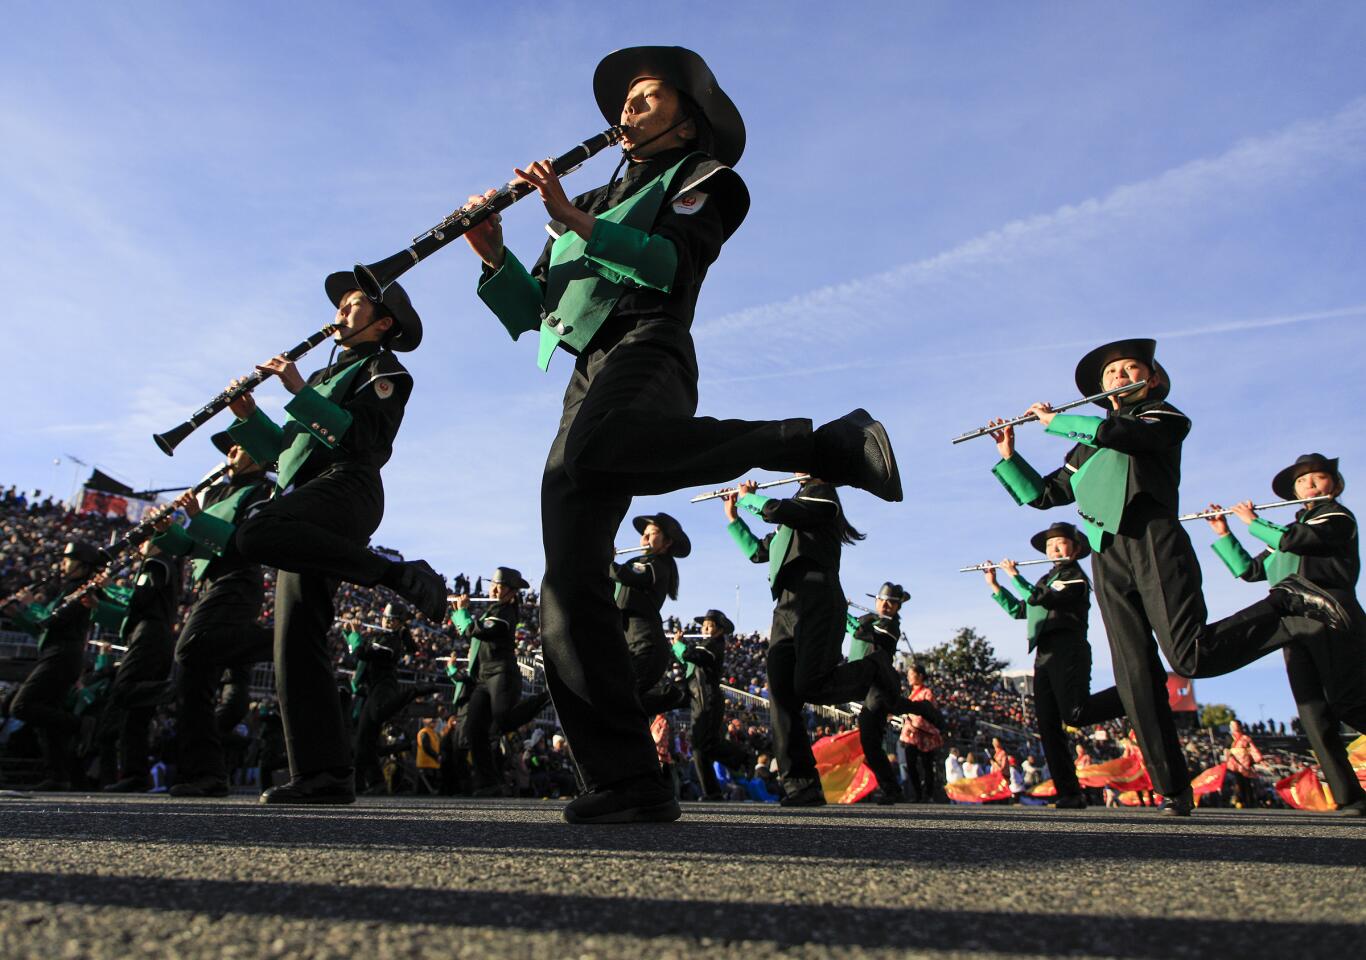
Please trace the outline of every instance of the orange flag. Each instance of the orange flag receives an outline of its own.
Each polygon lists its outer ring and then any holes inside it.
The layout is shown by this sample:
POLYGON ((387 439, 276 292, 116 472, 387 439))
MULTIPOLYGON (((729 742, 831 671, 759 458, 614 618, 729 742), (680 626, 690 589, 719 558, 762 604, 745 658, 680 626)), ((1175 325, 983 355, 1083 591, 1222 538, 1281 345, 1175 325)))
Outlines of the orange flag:
POLYGON ((817 768, 824 794, 828 803, 852 804, 868 795, 877 785, 875 776, 863 761, 863 753, 857 730, 822 738, 812 746, 817 763, 817 768))
POLYGON ((961 780, 946 785, 945 792, 950 800, 961 803, 982 803, 1009 799, 1011 795, 1008 783, 999 771, 994 771, 984 776, 961 780))
POLYGON ((1349 760, 1359 781, 1366 787, 1366 733, 1359 736, 1349 744, 1347 750, 1349 760))
POLYGON ((1334 804, 1326 795, 1319 781, 1316 768, 1304 767, 1300 772, 1287 776, 1276 783, 1275 788, 1280 796, 1291 808, 1314 811, 1326 811, 1334 809, 1334 804))
POLYGON ((1110 787, 1119 791, 1151 791, 1153 787, 1145 766, 1140 756, 1133 754, 1129 754, 1112 760, 1090 765, 1077 771, 1079 781, 1083 786, 1095 788, 1110 787))
POLYGON ((1028 795, 1041 798, 1055 797, 1057 792, 1054 780, 1048 779, 1035 786, 1027 791, 1028 795))
POLYGON ((1220 763, 1205 770, 1193 779, 1191 783, 1191 788, 1195 796, 1211 793, 1217 793, 1222 789, 1226 775, 1226 764, 1220 763))

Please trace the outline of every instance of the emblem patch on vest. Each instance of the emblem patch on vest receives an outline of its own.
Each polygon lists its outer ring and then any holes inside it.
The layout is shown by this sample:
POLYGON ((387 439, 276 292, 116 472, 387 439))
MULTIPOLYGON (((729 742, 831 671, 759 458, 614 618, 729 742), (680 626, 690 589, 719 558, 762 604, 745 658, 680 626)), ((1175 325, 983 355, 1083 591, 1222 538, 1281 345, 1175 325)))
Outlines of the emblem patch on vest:
POLYGON ((387 399, 393 394, 394 390, 393 384, 389 379, 381 378, 374 381, 374 389, 377 395, 382 399, 387 399))
POLYGON ((698 212, 704 205, 707 199, 707 194, 697 191, 690 191, 674 199, 672 206, 673 212, 684 215, 689 215, 698 212))
POLYGON ((647 572, 648 568, 647 564, 640 562, 634 562, 630 565, 635 573, 640 574, 647 572))

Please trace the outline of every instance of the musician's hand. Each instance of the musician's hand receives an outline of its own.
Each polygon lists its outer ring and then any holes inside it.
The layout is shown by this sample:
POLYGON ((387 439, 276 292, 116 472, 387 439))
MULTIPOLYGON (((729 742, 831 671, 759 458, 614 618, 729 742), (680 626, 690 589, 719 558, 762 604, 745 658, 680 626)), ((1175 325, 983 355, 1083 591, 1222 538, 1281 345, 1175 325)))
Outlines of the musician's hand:
POLYGON ((281 354, 262 364, 258 364, 256 368, 259 372, 277 375, 285 389, 292 394, 297 394, 305 385, 305 381, 298 371, 296 365, 283 354, 281 354))
POLYGON ((564 192, 559 176, 554 172, 552 159, 548 159, 528 164, 526 169, 514 169, 516 178, 533 186, 540 195, 548 215, 567 226, 586 241, 591 235, 595 218, 573 206, 564 192))
POLYGON ((464 610, 468 608, 470 604, 469 597, 467 594, 462 594, 455 597, 452 604, 453 608, 457 610, 464 610))
POLYGON ((757 489, 757 482, 752 480, 746 480, 737 485, 737 491, 740 496, 750 495, 755 493, 757 489))
POLYGON ((93 591, 85 594, 80 598, 79 603, 87 609, 92 609, 98 604, 98 597, 93 591))
POLYGON ((1250 499, 1234 504, 1231 509, 1234 515, 1244 522, 1249 524, 1257 518, 1257 514, 1253 508, 1253 503, 1250 499))
MULTIPOLYGON (((996 570, 995 566, 984 566, 981 572, 987 585, 993 588, 994 593, 999 586, 997 579, 996 570)), ((993 561, 987 561, 988 565, 993 561)))
MULTIPOLYGON (((252 393, 248 391, 234 398, 228 405, 228 409, 240 420, 246 420, 255 412, 256 404, 252 393)), ((244 378, 238 378, 231 381, 228 386, 229 391, 234 390, 243 383, 244 378)))
POLYGON ((1004 559, 999 563, 999 567, 1009 576, 1013 578, 1019 575, 1018 566, 1016 561, 1009 559, 1004 559))
MULTIPOLYGON (((489 268, 496 270, 502 266, 505 258, 505 250, 500 214, 495 213, 487 219, 469 229, 463 236, 471 248, 489 268)), ((463 209, 467 210, 495 196, 498 190, 491 189, 482 195, 471 195, 463 209)))
POLYGON ((738 510, 737 508, 738 494, 732 493, 721 498, 725 514, 728 521, 733 522, 738 519, 738 510))
POLYGON ((1026 412, 1033 415, 1046 427, 1050 424, 1056 413, 1048 402, 1037 402, 1029 407, 1026 412))
MULTIPOLYGON (((1009 460, 1014 454, 1014 427, 1006 426, 990 431, 990 435, 996 443, 1000 455, 1003 460, 1009 460)), ((1006 422, 999 417, 990 421, 988 425, 992 426, 1006 422)))
POLYGON ((198 499, 193 490, 187 490, 178 497, 174 502, 174 506, 179 509, 184 510, 188 516, 192 519, 201 512, 201 508, 198 499))
POLYGON ((20 606, 27 606, 31 604, 35 601, 35 595, 31 589, 25 588, 16 593, 13 600, 13 603, 20 606))
MULTIPOLYGON (((168 510, 153 523, 153 528, 157 534, 164 533, 172 524, 174 519, 170 511, 168 510)), ((196 507, 198 506, 196 500, 196 507)))
MULTIPOLYGON (((1222 537, 1229 534, 1230 530, 1227 521, 1226 516, 1221 515, 1219 516, 1207 517, 1206 521, 1216 537, 1222 537)), ((1223 510, 1222 506, 1215 503, 1210 503, 1207 509, 1210 511, 1219 511, 1223 510)))

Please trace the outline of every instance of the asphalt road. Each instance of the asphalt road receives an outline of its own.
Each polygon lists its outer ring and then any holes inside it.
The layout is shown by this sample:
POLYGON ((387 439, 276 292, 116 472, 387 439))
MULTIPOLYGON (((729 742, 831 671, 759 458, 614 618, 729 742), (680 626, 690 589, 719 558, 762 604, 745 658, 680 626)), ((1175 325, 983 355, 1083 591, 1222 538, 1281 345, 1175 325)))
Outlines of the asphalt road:
POLYGON ((601 958, 982 956, 1263 957, 1360 956, 1366 924, 1366 821, 1287 812, 1199 811, 1190 821, 1168 820, 1146 811, 939 807, 831 808, 793 812, 750 805, 689 805, 676 825, 574 828, 562 822, 559 803, 536 801, 364 800, 353 807, 280 811, 243 799, 192 802, 167 799, 35 795, 0 799, 0 956, 7 958, 156 957, 470 957, 601 958))

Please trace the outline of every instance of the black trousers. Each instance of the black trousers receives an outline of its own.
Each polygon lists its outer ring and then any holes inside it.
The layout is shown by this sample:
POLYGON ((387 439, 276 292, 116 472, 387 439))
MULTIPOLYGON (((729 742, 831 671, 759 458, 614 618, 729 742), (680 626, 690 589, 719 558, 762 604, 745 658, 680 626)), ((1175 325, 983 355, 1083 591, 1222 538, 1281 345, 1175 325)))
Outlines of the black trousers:
MULTIPOLYGON (((894 794, 900 790, 894 770, 885 749, 889 717, 895 713, 912 713, 926 718, 938 725, 942 722, 936 709, 927 701, 914 701, 899 695, 893 696, 886 690, 874 685, 867 692, 857 723, 865 763, 874 774, 879 786, 885 793, 894 794)), ((884 675, 888 673, 895 677, 891 651, 874 647, 859 663, 868 660, 878 663, 884 675)))
POLYGON ((378 583, 390 564, 365 546, 383 517, 383 489, 378 470, 342 465, 260 505, 237 529, 236 543, 243 556, 276 569, 274 653, 277 689, 292 779, 326 771, 342 775, 353 767, 351 744, 335 680, 328 639, 335 615, 333 598, 341 580, 368 587, 378 583))
POLYGON ((356 787, 360 791, 383 780, 379 760, 377 742, 384 725, 413 701, 417 695, 416 688, 403 689, 394 675, 368 685, 356 724, 353 750, 355 759, 356 787))
POLYGON ((39 659, 15 695, 10 708, 11 715, 35 729, 41 747, 48 778, 65 782, 70 781, 68 749, 70 737, 80 729, 79 719, 64 707, 68 693, 81 675, 83 650, 72 650, 39 659))
POLYGON ((671 646, 664 633, 662 623, 658 617, 650 618, 623 611, 623 625, 630 657, 632 673, 645 715, 650 718, 659 713, 681 708, 687 703, 687 692, 673 683, 669 676, 669 669, 674 660, 671 646))
POLYGON ((470 696, 465 721, 467 725, 469 746, 475 766, 476 787, 490 786, 498 782, 500 773, 493 749, 495 730, 499 736, 509 731, 509 715, 518 702, 521 693, 522 677, 516 665, 512 664, 494 673, 481 676, 470 696))
POLYGON ((1159 645, 1175 673, 1185 677, 1209 677, 1231 672, 1281 647, 1288 639, 1280 630, 1281 614, 1265 599, 1221 621, 1208 624, 1200 568, 1186 531, 1173 517, 1146 516, 1134 510, 1117 537, 1091 560, 1095 593, 1109 639, 1119 695, 1138 737, 1155 790, 1171 797, 1189 788, 1190 774, 1178 740, 1167 697, 1166 671, 1158 654, 1159 645))
MULTIPOLYGON (((175 644, 174 658, 177 669, 177 737, 180 781, 207 779, 225 780, 227 776, 223 744, 224 722, 217 699, 219 684, 225 668, 247 672, 252 664, 272 659, 273 631, 259 622, 261 592, 230 584, 220 590, 211 585, 194 606, 175 644)), ((240 715, 227 724, 228 730, 238 722, 240 715)), ((243 688, 241 708, 245 712, 245 692, 243 688)))
POLYGON ((1351 614, 1352 628, 1349 632, 1332 632, 1312 621, 1296 618, 1286 620, 1286 632, 1292 641, 1283 649, 1287 672, 1303 729, 1317 757, 1337 803, 1343 805, 1365 799, 1366 795, 1352 768, 1339 732, 1342 723, 1366 734, 1366 618, 1353 595, 1340 591, 1331 591, 1351 614))
POLYGON ((1125 710, 1117 688, 1113 686, 1094 694, 1090 692, 1092 652, 1085 636, 1053 631, 1040 638, 1034 669, 1034 694, 1039 733, 1047 763, 1059 797, 1081 795, 1081 789, 1064 726, 1081 727, 1125 716, 1125 710))
POLYGON ((939 764, 937 751, 922 751, 910 745, 905 745, 906 766, 911 794, 910 798, 921 803, 929 803, 934 801, 939 788, 938 775, 939 764))
POLYGON ((846 627, 847 600, 837 575, 813 568, 797 574, 780 593, 775 606, 766 660, 770 695, 770 720, 775 754, 782 779, 808 780, 817 778, 816 764, 802 710, 804 704, 841 704, 865 699, 876 676, 878 666, 870 656, 856 662, 841 662, 841 646, 846 627))
POLYGON ((660 494, 691 485, 717 484, 753 468, 794 471, 811 465, 811 423, 806 420, 748 422, 695 417, 697 372, 690 336, 675 321, 643 320, 617 340, 601 335, 605 345, 578 357, 565 396, 559 429, 548 456, 542 486, 542 524, 546 561, 541 610, 547 681, 561 724, 588 789, 660 772, 646 714, 637 695, 619 611, 607 571, 614 549, 614 538, 634 495, 660 494))
POLYGON ((695 680, 690 683, 692 720, 691 729, 691 740, 694 764, 704 796, 714 796, 721 791, 713 764, 719 761, 726 767, 745 769, 749 763, 749 755, 746 750, 724 736, 725 717, 724 712, 724 699, 719 684, 702 684, 695 680))
POLYGON ((117 767, 122 777, 145 777, 148 773, 149 727, 156 710, 156 701, 172 666, 175 641, 170 624, 156 621, 144 621, 136 624, 127 636, 128 647, 115 674, 97 735, 100 748, 100 777, 105 782, 113 781, 115 745, 117 745, 117 767))

